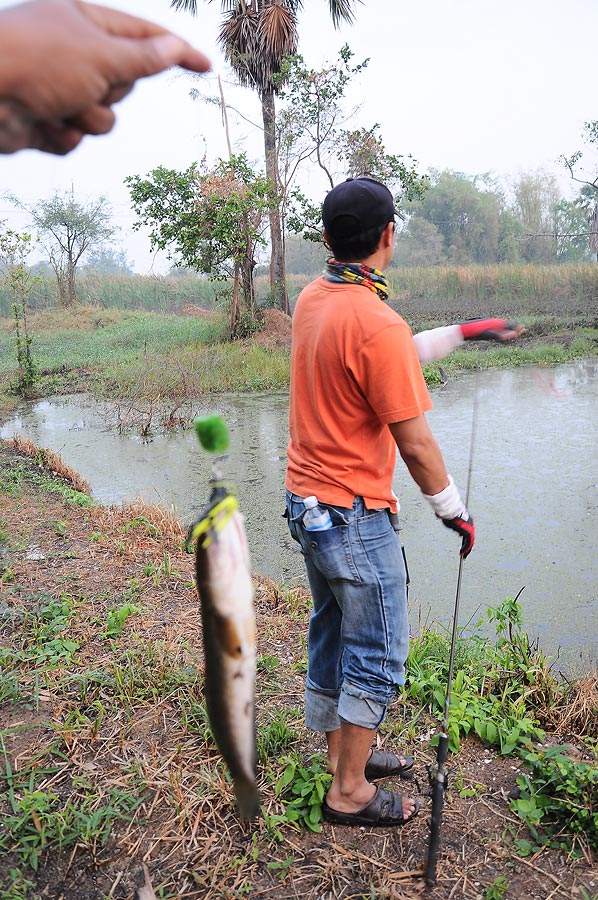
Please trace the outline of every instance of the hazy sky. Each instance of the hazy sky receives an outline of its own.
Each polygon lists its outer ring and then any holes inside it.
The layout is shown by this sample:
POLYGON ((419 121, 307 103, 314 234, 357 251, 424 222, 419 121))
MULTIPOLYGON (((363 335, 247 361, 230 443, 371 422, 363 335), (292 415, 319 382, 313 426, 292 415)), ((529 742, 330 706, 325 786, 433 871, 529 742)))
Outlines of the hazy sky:
MULTIPOLYGON (((540 169, 559 175, 564 191, 570 187, 556 159, 579 148, 584 121, 598 117, 595 81, 595 39, 598 11, 596 0, 430 0, 367 0, 356 8, 356 23, 337 32, 331 27, 326 0, 306 0, 299 20, 300 51, 314 67, 335 59, 342 44, 349 43, 356 63, 369 56, 370 64, 351 92, 351 102, 362 106, 354 125, 379 123, 387 151, 413 155, 422 169, 447 167, 474 175, 489 171, 504 178, 540 169)), ((133 219, 123 178, 130 174, 145 174, 158 165, 183 169, 207 150, 209 159, 226 155, 225 137, 217 111, 190 99, 191 79, 172 71, 139 83, 132 94, 118 106, 116 128, 106 137, 88 138, 69 157, 57 158, 31 151, 0 157, 0 195, 9 190, 30 204, 72 185, 81 199, 105 193, 111 200, 122 243, 137 271, 164 272, 164 258, 151 259, 147 237, 131 233, 133 219)), ((168 0, 121 1, 109 5, 153 19, 182 34, 211 57, 214 71, 201 79, 214 91, 216 75, 231 80, 216 43, 222 4, 199 2, 198 18, 171 11, 168 0)), ((261 138, 257 129, 242 121, 230 124, 237 151, 245 144, 251 159, 260 161, 261 138)), ((226 95, 254 121, 261 121, 255 94, 237 91, 225 84, 226 95)), ((0 219, 8 219, 13 227, 27 227, 26 215, 13 212, 5 200, 0 199, 0 219)), ((12 4, 0 0, 0 8, 12 4)))

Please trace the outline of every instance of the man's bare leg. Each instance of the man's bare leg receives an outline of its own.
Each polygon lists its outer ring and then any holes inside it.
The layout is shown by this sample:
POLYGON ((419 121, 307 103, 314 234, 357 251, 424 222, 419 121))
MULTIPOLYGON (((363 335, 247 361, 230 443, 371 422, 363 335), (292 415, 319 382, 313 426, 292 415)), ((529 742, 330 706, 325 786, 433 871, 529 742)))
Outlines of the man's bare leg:
MULTIPOLYGON (((370 801, 376 792, 376 787, 366 780, 364 772, 367 761, 370 755, 371 747, 376 731, 352 724, 343 722, 338 730, 327 733, 329 759, 332 767, 336 756, 334 777, 326 798, 327 805, 336 811, 350 813, 358 811, 370 801)), ((416 808, 413 798, 403 797, 403 816, 408 819, 416 808)))
MULTIPOLYGON (((335 774, 339 758, 341 739, 341 728, 330 732, 326 732, 328 762, 327 771, 331 774, 335 774)), ((405 756, 399 753, 398 756, 399 762, 404 766, 406 762, 405 756)), ((370 732, 372 744, 376 739, 377 731, 375 730, 370 732)), ((366 760, 366 765, 369 760, 371 749, 366 760)))

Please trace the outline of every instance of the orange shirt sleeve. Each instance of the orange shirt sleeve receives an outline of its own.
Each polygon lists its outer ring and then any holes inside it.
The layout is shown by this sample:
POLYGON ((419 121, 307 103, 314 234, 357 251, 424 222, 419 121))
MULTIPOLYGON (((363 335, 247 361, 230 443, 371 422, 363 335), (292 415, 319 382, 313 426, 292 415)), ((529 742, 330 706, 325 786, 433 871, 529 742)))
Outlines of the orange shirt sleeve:
POLYGON ((403 320, 399 320, 378 331, 359 347, 355 355, 355 376, 367 400, 381 422, 387 424, 419 416, 433 406, 425 381, 409 327, 403 320))

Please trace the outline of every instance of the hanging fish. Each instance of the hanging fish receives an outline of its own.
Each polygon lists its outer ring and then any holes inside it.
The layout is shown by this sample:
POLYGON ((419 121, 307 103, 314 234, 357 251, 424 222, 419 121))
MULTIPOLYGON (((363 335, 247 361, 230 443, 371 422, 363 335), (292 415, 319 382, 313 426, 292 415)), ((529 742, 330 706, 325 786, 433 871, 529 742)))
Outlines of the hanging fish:
MULTIPOLYGON (((187 544, 195 543, 196 583, 200 601, 205 662, 205 692, 207 711, 214 738, 232 777, 241 819, 254 819, 259 810, 259 797, 256 784, 255 681, 256 646, 255 641, 255 620, 249 551, 243 517, 239 511, 237 501, 229 486, 222 480, 217 459, 213 465, 212 490, 208 507, 189 530, 187 544)), ((195 428, 204 449, 221 454, 228 446, 228 429, 220 416, 208 416, 194 421, 195 428)))

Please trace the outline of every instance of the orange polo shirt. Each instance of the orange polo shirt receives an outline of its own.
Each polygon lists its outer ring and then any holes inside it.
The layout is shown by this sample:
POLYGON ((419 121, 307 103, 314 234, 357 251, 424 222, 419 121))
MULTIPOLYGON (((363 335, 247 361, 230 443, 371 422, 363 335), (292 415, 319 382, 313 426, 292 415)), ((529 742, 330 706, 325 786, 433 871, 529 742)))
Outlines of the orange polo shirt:
POLYGON ((389 508, 396 513, 398 501, 391 488, 396 458, 396 445, 387 424, 416 417, 433 407, 413 343, 411 330, 405 321, 366 286, 329 282, 321 277, 310 284, 300 293, 293 316, 292 333, 288 460, 286 483, 288 489, 302 497, 315 494, 322 502, 351 508, 355 495, 363 496, 367 508, 389 508))

